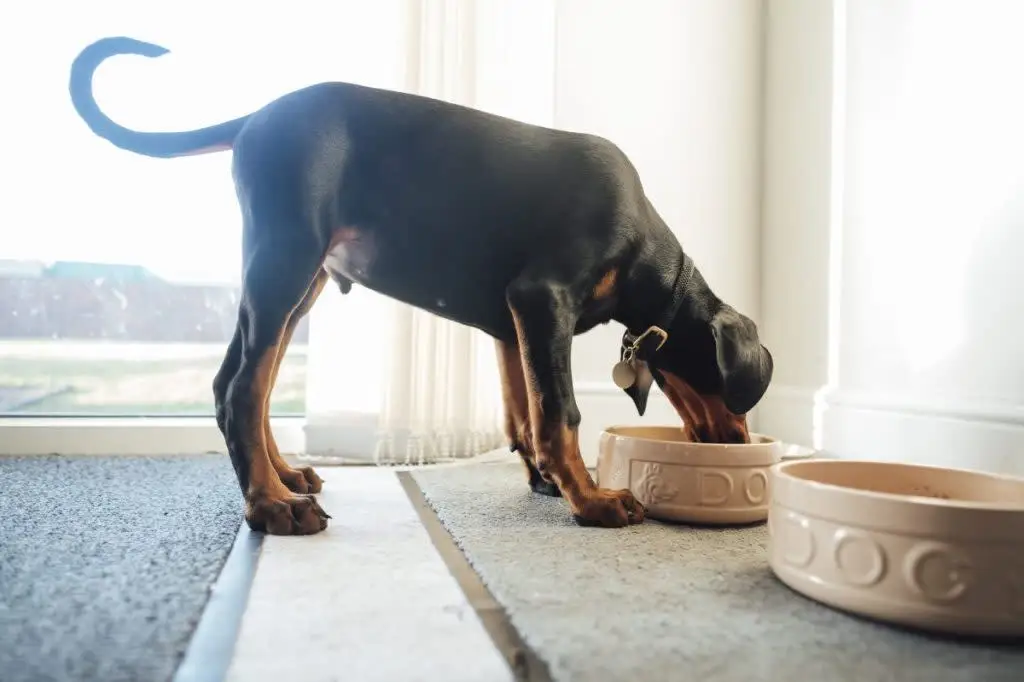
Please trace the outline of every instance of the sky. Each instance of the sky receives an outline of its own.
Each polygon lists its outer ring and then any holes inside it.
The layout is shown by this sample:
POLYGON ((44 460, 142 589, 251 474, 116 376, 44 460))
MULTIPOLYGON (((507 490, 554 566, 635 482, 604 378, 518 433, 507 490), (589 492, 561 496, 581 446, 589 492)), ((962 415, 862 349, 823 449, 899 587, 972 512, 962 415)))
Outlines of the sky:
POLYGON ((98 70, 94 83, 98 103, 115 121, 140 130, 184 130, 216 123, 253 110, 291 90, 325 80, 346 80, 375 86, 402 88, 405 67, 405 3, 400 0, 367 3, 360 0, 298 0, 282 13, 280 4, 244 3, 232 0, 201 4, 195 0, 130 2, 123 0, 91 0, 87 3, 46 0, 0 8, 0 64, 4 109, 0 140, 0 259, 71 260, 139 264, 174 282, 235 283, 240 275, 240 217, 230 174, 230 153, 170 160, 150 159, 119 150, 91 133, 73 110, 67 88, 71 62, 83 47, 104 36, 124 35, 163 45, 172 52, 158 59, 129 56, 113 58, 98 70))

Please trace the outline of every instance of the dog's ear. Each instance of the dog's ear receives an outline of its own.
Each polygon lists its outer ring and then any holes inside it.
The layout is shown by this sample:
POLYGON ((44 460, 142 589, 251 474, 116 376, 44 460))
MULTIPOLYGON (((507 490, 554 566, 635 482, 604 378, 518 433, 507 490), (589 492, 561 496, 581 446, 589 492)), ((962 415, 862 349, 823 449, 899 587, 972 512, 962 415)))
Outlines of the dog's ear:
POLYGON ((651 387, 655 380, 647 362, 636 359, 633 366, 636 373, 636 377, 634 383, 623 391, 632 399, 640 416, 643 416, 645 413, 651 387))
POLYGON ((715 344, 717 364, 722 383, 722 399, 727 409, 735 415, 745 415, 760 401, 767 389, 773 375, 773 360, 769 351, 760 343, 756 326, 753 321, 726 305, 711 319, 710 326, 715 344))

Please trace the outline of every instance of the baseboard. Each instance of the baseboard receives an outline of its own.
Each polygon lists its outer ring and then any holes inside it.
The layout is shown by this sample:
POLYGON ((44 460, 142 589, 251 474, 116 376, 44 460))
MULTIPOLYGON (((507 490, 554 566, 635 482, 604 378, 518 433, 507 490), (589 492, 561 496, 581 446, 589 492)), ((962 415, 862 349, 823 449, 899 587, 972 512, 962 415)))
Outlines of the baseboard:
POLYGON ((378 416, 374 414, 357 415, 347 414, 332 415, 308 415, 303 428, 304 440, 304 456, 309 459, 325 458, 333 461, 350 463, 370 463, 374 461, 378 430, 378 416))
MULTIPOLYGON (((672 423, 679 420, 674 410, 657 387, 653 387, 645 416, 640 417, 629 397, 612 383, 584 382, 575 385, 577 404, 584 418, 580 428, 582 452, 588 465, 596 464, 596 451, 601 431, 610 425, 619 425, 651 423, 672 423)), ((304 430, 306 458, 313 460, 320 458, 357 463, 372 462, 377 439, 376 418, 372 415, 355 416, 349 415, 318 415, 307 418, 304 430)))
POLYGON ((789 443, 793 443, 810 447, 815 446, 814 431, 814 411, 816 390, 802 387, 770 386, 766 394, 758 406, 760 428, 762 432, 789 443))
POLYGON ((827 392, 811 387, 778 386, 770 389, 761 406, 762 431, 792 442, 816 446, 833 457, 896 461, 973 469, 1013 475, 1024 475, 1024 407, 1008 404, 959 401, 924 401, 888 393, 842 390, 827 392), (814 442, 816 411, 820 424, 819 443, 814 442))

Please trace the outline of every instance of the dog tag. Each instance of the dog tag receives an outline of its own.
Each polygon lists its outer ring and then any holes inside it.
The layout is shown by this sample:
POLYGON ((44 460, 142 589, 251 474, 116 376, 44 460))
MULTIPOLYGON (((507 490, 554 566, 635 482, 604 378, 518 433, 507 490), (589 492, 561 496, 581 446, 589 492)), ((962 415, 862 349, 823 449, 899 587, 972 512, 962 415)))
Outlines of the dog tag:
POLYGON ((612 378, 617 387, 624 390, 634 385, 637 375, 635 370, 630 362, 620 361, 613 367, 612 378))

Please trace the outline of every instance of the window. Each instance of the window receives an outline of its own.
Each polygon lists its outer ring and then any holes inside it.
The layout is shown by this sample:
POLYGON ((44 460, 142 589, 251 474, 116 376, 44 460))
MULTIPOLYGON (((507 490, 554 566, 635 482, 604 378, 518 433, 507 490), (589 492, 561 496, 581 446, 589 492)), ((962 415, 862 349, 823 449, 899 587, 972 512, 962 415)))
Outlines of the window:
MULTIPOLYGON (((128 56, 111 59, 97 71, 94 88, 99 105, 115 120, 139 130, 183 130, 221 121, 253 110, 289 90, 324 80, 347 80, 385 87, 400 87, 405 68, 404 3, 292 3, 286 13, 277 5, 155 1, 142 3, 102 0, 61 6, 58 22, 52 4, 0 9, 0 58, 7 64, 5 125, 0 130, 0 169, 9 184, 0 195, 0 381, 1 450, 14 452, 207 449, 224 447, 213 423, 212 381, 236 322, 240 268, 240 219, 230 172, 230 153, 169 160, 150 159, 122 151, 93 135, 73 111, 67 89, 71 61, 85 45, 107 35, 127 35, 166 46, 172 52, 158 59, 128 56), (170 427, 177 443, 153 435, 170 427)), ((297 331, 284 360, 271 403, 271 415, 295 427, 305 414, 310 332, 308 317, 297 331)), ((372 411, 355 396, 344 402, 372 411)))

